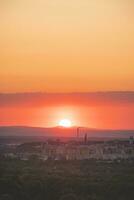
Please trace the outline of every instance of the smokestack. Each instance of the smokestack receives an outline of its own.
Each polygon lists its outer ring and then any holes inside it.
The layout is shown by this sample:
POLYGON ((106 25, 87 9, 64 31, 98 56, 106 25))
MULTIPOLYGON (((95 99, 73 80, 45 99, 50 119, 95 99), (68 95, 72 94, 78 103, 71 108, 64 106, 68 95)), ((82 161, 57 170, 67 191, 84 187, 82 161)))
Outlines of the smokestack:
POLYGON ((87 142, 87 132, 84 137, 84 143, 86 146, 87 142))

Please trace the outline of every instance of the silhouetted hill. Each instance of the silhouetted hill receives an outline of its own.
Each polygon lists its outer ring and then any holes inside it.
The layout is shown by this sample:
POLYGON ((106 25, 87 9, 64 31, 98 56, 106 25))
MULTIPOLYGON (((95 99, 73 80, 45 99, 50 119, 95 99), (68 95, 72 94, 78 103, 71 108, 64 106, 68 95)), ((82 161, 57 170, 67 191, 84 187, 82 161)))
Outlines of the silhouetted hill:
MULTIPOLYGON (((0 127, 0 136, 40 136, 53 137, 57 136, 64 137, 76 137, 77 133, 77 127, 65 128, 60 127, 44 128, 36 127, 10 126, 6 126, 4 127, 0 127)), ((88 135, 88 137, 107 137, 112 138, 110 137, 117 138, 127 138, 131 136, 134 136, 134 130, 104 130, 94 129, 84 128, 80 128, 79 136, 82 137, 86 132, 88 135)))

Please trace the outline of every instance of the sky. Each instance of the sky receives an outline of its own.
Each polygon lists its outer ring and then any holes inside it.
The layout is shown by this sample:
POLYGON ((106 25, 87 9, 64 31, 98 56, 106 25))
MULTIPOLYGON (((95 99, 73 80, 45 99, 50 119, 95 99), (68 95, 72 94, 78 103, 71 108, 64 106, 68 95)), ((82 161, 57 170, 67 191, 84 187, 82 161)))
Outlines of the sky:
POLYGON ((68 119, 72 122, 72 126, 79 126, 92 128, 99 129, 134 129, 134 92, 98 92, 96 93, 64 93, 59 94, 55 93, 32 93, 0 94, 0 126, 22 126, 45 127, 54 127, 59 125, 60 120, 64 119, 68 119))
POLYGON ((15 125, 38 126, 45 127, 58 125, 60 120, 66 118, 71 120, 73 126, 87 126, 92 128, 129 129, 134 129, 134 119, 133 115, 134 111, 134 52, 134 0, 29 0, 1 0, 0 3, 0 98, 0 126, 15 125))
POLYGON ((0 92, 8 93, 17 92, 33 92, 37 91, 46 92, 78 92, 101 91, 134 91, 134 41, 133 37, 134 33, 134 0, 70 0, 66 1, 60 0, 0 0, 0 63, 0 92))

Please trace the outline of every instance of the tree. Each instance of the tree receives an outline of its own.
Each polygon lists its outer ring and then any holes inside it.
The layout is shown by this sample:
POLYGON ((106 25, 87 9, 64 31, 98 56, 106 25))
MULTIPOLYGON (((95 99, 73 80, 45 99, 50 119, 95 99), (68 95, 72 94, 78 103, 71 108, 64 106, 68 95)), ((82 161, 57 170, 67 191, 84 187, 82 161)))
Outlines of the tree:
POLYGON ((68 194, 61 196, 60 200, 78 200, 77 196, 76 195, 72 193, 73 194, 68 194))
POLYGON ((12 200, 12 199, 11 195, 7 194, 4 194, 0 196, 0 200, 12 200))

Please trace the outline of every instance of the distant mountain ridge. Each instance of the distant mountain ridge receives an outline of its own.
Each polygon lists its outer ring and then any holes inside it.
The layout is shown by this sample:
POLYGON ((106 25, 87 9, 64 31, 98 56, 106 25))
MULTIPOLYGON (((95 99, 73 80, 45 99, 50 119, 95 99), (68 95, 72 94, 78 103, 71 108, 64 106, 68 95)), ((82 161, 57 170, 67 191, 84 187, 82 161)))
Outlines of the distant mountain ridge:
MULTIPOLYGON (((0 136, 37 136, 58 137, 77 137, 77 129, 78 127, 65 128, 61 127, 54 127, 46 128, 36 127, 18 126, 1 126, 0 129, 0 136)), ((131 136, 134 136, 134 130, 112 130, 94 129, 82 127, 79 130, 79 137, 83 137, 86 132, 88 135, 88 137, 96 137, 121 138, 127 138, 131 136)))

